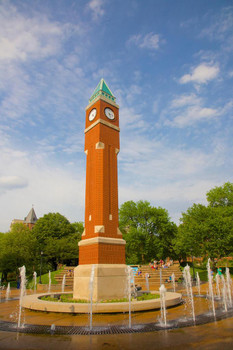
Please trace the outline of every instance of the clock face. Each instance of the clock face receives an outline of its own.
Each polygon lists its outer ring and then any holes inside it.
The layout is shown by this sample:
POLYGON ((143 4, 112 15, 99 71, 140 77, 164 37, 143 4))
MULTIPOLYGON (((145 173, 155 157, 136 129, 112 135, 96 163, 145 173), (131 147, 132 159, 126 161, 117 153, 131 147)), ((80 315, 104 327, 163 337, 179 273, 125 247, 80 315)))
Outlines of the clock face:
POLYGON ((93 108, 89 114, 89 118, 88 116, 89 120, 89 121, 93 121, 96 116, 97 112, 96 108, 94 108, 94 110, 93 108))
POLYGON ((108 119, 113 120, 114 120, 115 116, 113 110, 109 108, 105 108, 105 114, 108 119))

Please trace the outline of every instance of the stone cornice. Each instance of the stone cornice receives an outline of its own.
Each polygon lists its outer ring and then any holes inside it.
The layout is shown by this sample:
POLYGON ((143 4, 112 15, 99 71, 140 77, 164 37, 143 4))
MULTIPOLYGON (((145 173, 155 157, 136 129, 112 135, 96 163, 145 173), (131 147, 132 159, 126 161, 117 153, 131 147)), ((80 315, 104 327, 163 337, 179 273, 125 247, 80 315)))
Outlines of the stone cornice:
POLYGON ((99 243, 106 244, 123 245, 127 244, 125 243, 127 242, 123 239, 118 238, 102 237, 95 237, 93 238, 85 239, 81 240, 78 244, 79 246, 83 246, 95 244, 101 244, 99 243))
POLYGON ((100 123, 114 129, 115 130, 119 132, 120 132, 120 128, 119 127, 112 124, 100 118, 100 119, 97 120, 84 130, 84 133, 88 132, 90 130, 98 124, 100 123))
POLYGON ((119 105, 118 105, 113 101, 112 100, 107 98, 107 97, 100 95, 98 96, 94 99, 94 100, 89 103, 85 110, 87 110, 89 108, 96 102, 100 99, 106 102, 119 109, 119 105))

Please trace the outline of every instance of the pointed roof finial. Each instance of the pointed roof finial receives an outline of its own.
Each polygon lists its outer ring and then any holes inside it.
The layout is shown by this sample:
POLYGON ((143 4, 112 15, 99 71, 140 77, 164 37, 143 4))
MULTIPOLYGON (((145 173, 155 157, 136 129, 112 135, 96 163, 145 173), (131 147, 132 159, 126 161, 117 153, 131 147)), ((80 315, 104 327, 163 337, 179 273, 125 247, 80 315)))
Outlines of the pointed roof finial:
POLYGON ((34 223, 38 220, 33 207, 32 208, 25 219, 25 223, 34 223))
POLYGON ((89 103, 90 103, 96 98, 100 95, 101 95, 109 99, 114 102, 116 98, 115 97, 106 83, 103 78, 102 78, 94 91, 90 99, 89 98, 89 103))

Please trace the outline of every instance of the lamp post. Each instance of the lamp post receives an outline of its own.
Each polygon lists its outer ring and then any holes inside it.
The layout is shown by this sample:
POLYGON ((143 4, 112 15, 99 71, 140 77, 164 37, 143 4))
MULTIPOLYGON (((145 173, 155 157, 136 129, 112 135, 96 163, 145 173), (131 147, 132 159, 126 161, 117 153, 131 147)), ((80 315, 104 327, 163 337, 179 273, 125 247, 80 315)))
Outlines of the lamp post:
POLYGON ((42 261, 43 251, 41 251, 41 255, 40 264, 40 282, 38 283, 42 284, 41 280, 42 266, 42 261))

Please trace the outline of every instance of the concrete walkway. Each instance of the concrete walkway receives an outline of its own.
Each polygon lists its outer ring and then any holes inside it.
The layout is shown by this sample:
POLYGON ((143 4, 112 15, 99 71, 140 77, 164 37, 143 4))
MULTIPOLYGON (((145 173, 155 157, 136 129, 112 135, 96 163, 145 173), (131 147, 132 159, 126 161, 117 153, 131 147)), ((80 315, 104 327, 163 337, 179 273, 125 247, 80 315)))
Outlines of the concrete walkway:
MULTIPOLYGON (((176 350, 193 349, 216 349, 224 350, 233 349, 233 317, 220 321, 198 326, 177 329, 173 330, 144 333, 99 335, 90 335, 86 336, 80 335, 67 335, 63 336, 57 335, 35 335, 12 332, 0 332, 0 349, 9 350, 42 350, 46 349, 53 350, 58 350, 63 349, 67 350, 90 349, 121 349, 125 350, 130 349, 149 350, 158 349, 172 349, 176 350)), ((88 325, 88 315, 66 315, 60 314, 25 311, 26 323, 66 325, 88 325)), ((13 320, 9 315, 16 313, 18 309, 18 301, 10 301, 8 305, 5 303, 0 303, 0 320, 13 320), (7 307, 11 304, 11 309, 7 307)), ((141 322, 151 322, 151 319, 158 323, 159 311, 155 312, 145 312, 132 314, 132 323, 141 322)), ((127 324, 127 314, 119 314, 117 315, 108 315, 104 322, 118 324, 127 324)), ((182 306, 169 309, 167 315, 168 319, 171 318, 184 316, 182 306)), ((103 323, 100 315, 94 321, 94 326, 103 323)), ((13 289, 11 297, 19 295, 19 291, 13 289)), ((200 308, 195 309, 197 313, 204 312, 200 303, 200 308)), ((206 286, 202 286, 202 291, 206 291, 206 286)))
POLYGON ((157 349, 166 350, 170 349, 175 350, 195 349, 212 350, 233 350, 233 318, 213 323, 196 327, 192 327, 176 330, 137 334, 127 334, 88 336, 62 336, 40 335, 31 335, 6 332, 0 332, 0 349, 7 350, 57 350, 69 350, 102 349, 106 350, 121 349, 126 350, 130 349, 145 350, 152 350, 157 349))

